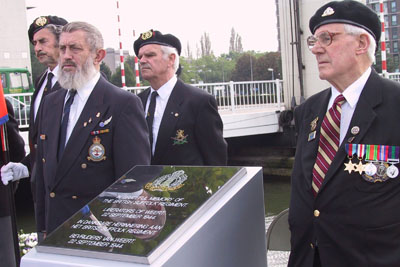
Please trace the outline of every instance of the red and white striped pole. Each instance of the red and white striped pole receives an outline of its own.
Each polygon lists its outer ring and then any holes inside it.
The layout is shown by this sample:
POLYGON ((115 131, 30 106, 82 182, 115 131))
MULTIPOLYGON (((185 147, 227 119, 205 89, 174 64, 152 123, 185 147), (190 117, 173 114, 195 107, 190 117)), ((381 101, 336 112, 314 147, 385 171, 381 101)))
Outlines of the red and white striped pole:
POLYGON ((119 42, 120 55, 121 69, 121 77, 122 87, 124 88, 126 87, 125 78, 124 61, 122 45, 121 36, 120 23, 119 8, 119 4, 118 0, 116 1, 117 5, 117 14, 118 24, 119 42))
MULTIPOLYGON (((136 80, 136 86, 139 87, 140 85, 139 67, 138 63, 138 59, 136 55, 135 54, 134 60, 135 64, 136 80)), ((133 35, 135 41, 135 30, 133 30, 133 35)))
POLYGON ((386 53, 385 34, 384 15, 384 13, 383 0, 381 0, 379 1, 380 7, 380 12, 381 30, 381 52, 382 70, 382 74, 385 78, 387 75, 387 70, 386 53))

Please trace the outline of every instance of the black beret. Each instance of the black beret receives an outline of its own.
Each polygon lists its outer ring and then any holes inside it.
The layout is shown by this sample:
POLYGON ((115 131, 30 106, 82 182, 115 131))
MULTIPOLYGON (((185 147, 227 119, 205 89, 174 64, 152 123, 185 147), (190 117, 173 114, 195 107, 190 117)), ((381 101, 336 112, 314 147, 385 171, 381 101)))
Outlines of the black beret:
POLYGON ((36 18, 30 26, 28 32, 29 39, 32 44, 33 40, 33 37, 36 32, 44 28, 46 25, 51 24, 56 25, 63 26, 68 23, 66 20, 60 17, 54 16, 49 16, 43 16, 36 18))
POLYGON ((144 33, 141 33, 139 37, 134 43, 133 47, 134 47, 135 54, 138 55, 139 49, 143 46, 149 44, 157 44, 176 48, 178 52, 178 55, 182 54, 181 53, 181 44, 178 38, 171 34, 162 34, 162 33, 158 31, 151 30, 144 33))
POLYGON ((376 41, 377 45, 380 39, 381 33, 381 23, 379 18, 377 14, 371 9, 367 6, 359 2, 355 1, 348 0, 346 1, 333 1, 326 4, 317 10, 315 14, 310 18, 309 25, 310 30, 313 35, 318 28, 323 25, 335 23, 341 23, 353 25, 364 29, 372 35, 376 41))

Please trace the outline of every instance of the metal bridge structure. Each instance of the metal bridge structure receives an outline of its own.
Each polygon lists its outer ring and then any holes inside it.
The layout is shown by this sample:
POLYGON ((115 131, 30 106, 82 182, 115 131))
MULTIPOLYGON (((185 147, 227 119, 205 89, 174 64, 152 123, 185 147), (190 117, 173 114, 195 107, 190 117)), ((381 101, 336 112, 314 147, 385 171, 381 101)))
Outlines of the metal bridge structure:
MULTIPOLYGON (((286 110, 290 110, 289 101, 283 92, 283 80, 267 80, 265 81, 228 82, 218 83, 201 83, 192 85, 208 92, 215 97, 224 126, 224 137, 228 138, 255 135, 277 133, 283 131, 280 121, 280 117, 286 110)), ((6 98, 11 101, 14 109, 15 116, 18 121, 21 132, 27 144, 27 130, 29 126, 29 115, 32 93, 24 93, 22 94, 7 94, 6 98)), ((137 95, 148 87, 128 87, 125 89, 137 95)), ((400 82, 400 73, 387 73, 387 78, 400 82)))
MULTIPOLYGON (((285 110, 284 97, 282 90, 282 81, 278 80, 270 80, 268 81, 226 82, 222 83, 208 83, 194 84, 192 85, 206 91, 215 97, 218 105, 218 109, 224 124, 224 138, 261 134, 267 134, 279 131, 279 113, 283 110, 285 110)), ((22 132, 29 128, 29 115, 32 93, 23 93, 21 94, 7 94, 6 98, 11 101, 14 108, 14 112, 20 128, 22 132)), ((128 87, 125 89, 137 95, 148 87, 128 87)))

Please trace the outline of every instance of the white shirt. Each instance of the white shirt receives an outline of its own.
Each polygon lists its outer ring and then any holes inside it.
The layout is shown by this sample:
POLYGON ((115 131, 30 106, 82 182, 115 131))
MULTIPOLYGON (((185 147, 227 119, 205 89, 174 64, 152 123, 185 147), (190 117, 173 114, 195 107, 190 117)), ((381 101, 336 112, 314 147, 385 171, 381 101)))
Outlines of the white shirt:
MULTIPOLYGON (((175 85, 177 81, 177 78, 175 74, 171 79, 157 90, 158 95, 156 98, 156 105, 153 123, 152 129, 153 137, 152 154, 154 155, 158 134, 158 133, 163 115, 170 96, 175 85)), ((147 114, 150 102, 151 95, 155 90, 151 87, 151 91, 148 97, 146 104, 145 114, 147 114)))
MULTIPOLYGON (((346 102, 342 104, 341 108, 342 110, 341 114, 340 131, 340 144, 341 144, 347 133, 349 126, 360 96, 365 85, 371 73, 371 68, 368 68, 357 80, 344 90, 342 94, 346 100, 346 102)), ((331 88, 331 97, 329 101, 327 111, 332 106, 335 99, 340 93, 333 85, 331 88)))
POLYGON ((59 66, 57 65, 52 71, 48 68, 47 72, 46 72, 44 81, 43 82, 35 99, 34 106, 34 120, 36 120, 37 113, 39 109, 45 86, 46 86, 48 78, 47 80, 47 77, 49 72, 53 73, 52 84, 52 88, 57 81, 58 81, 58 77, 57 75, 59 66))
MULTIPOLYGON (((81 88, 77 88, 77 92, 75 96, 74 100, 71 106, 67 127, 66 140, 65 144, 68 144, 67 143, 76 124, 85 105, 89 97, 100 77, 100 73, 98 71, 95 76, 87 83, 81 88)), ((69 95, 69 93, 67 93, 64 102, 64 107, 69 95)))

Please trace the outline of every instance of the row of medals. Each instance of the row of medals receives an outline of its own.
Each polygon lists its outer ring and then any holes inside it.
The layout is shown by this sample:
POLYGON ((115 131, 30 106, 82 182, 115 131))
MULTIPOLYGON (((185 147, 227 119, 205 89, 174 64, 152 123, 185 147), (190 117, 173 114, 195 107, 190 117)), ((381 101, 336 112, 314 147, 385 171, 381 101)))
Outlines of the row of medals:
POLYGON ((399 169, 393 164, 399 163, 399 159, 390 159, 386 161, 370 160, 365 160, 368 162, 364 164, 362 162, 362 158, 358 157, 359 163, 355 165, 352 161, 352 157, 348 155, 349 162, 344 164, 345 168, 344 170, 349 172, 349 175, 353 171, 361 174, 366 173, 363 176, 364 179, 370 182, 382 182, 388 180, 388 178, 392 178, 392 179, 397 177, 399 173, 399 169))

